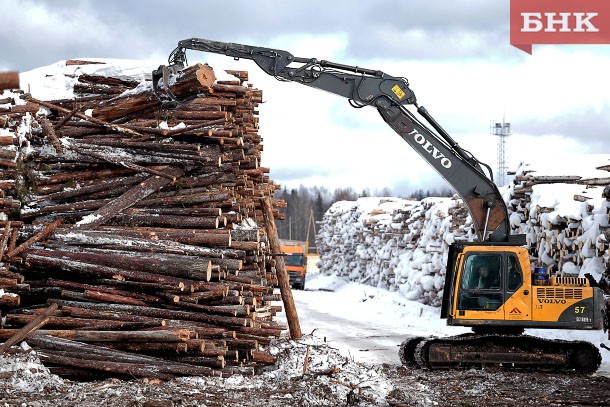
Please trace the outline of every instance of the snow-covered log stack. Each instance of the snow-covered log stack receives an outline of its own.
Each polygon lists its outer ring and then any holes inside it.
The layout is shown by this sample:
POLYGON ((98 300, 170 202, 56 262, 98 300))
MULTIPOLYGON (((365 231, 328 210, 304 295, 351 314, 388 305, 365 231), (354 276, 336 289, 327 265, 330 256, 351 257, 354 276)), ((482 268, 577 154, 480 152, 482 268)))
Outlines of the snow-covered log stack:
POLYGON ((610 189, 610 155, 574 155, 564 159, 559 159, 534 165, 521 165, 505 197, 512 212, 510 219, 513 233, 525 233, 531 253, 537 265, 569 274, 590 273, 598 279, 605 269, 609 268, 610 255, 609 251, 610 233, 608 218, 610 210, 610 189))
POLYGON ((360 198, 355 202, 343 201, 335 203, 326 213, 317 240, 321 260, 320 267, 321 272, 340 275, 352 281, 356 281, 393 291, 400 291, 405 297, 432 305, 439 305, 442 297, 448 245, 457 240, 467 240, 471 238, 471 222, 467 210, 460 199, 455 198, 429 198, 419 201, 395 198, 360 198))
POLYGON ((215 82, 212 69, 204 65, 195 65, 169 81, 171 94, 189 102, 176 108, 160 102, 153 92, 150 81, 99 73, 116 72, 116 66, 92 65, 72 60, 44 78, 45 83, 58 84, 70 93, 58 101, 33 85, 33 96, 11 92, 0 103, 0 310, 6 316, 0 339, 4 341, 53 303, 60 304, 43 329, 29 340, 57 373, 80 377, 119 373, 131 376, 170 378, 175 375, 228 373, 274 362, 272 356, 259 349, 286 328, 273 321, 280 294, 274 294, 276 278, 273 258, 269 256, 261 199, 272 196, 276 187, 259 163, 262 147, 256 108, 262 98, 262 92, 246 84, 247 72, 231 72, 233 79, 215 82), (73 90, 79 97, 69 97, 73 90))

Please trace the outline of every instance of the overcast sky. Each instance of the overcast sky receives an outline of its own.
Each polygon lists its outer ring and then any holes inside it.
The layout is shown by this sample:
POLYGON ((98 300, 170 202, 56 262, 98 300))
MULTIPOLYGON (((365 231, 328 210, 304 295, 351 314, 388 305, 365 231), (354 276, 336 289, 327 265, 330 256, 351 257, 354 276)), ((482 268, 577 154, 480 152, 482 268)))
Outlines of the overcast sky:
MULTIPOLYGON (((187 1, 75 1, 65 0, 43 1, 3 0, 0 4, 0 70, 28 70, 71 58, 93 57, 142 59, 154 66, 164 63, 179 40, 195 37, 285 49, 298 56, 330 60, 383 71, 391 75, 407 77, 419 100, 460 144, 496 169, 497 140, 489 134, 490 121, 505 118, 513 127, 506 149, 509 163, 513 167, 520 161, 560 160, 565 153, 610 152, 610 45, 534 46, 533 55, 528 55, 509 45, 509 0, 446 0, 425 2, 412 0, 342 1, 187 1)), ((323 185, 331 188, 351 186, 358 190, 392 188, 395 194, 406 194, 417 188, 443 187, 442 179, 382 121, 375 109, 352 109, 345 99, 295 84, 276 82, 250 61, 235 61, 226 57, 189 52, 189 63, 208 62, 216 69, 249 69, 252 84, 264 90, 260 130, 265 146, 262 165, 271 167, 273 179, 288 187, 323 185)))

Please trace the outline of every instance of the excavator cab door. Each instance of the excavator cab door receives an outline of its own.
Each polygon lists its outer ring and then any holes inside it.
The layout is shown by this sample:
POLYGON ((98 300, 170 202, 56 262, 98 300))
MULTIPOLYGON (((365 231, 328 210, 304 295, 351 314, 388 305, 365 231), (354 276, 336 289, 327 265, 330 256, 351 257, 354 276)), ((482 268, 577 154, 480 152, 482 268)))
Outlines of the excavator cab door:
POLYGON ((480 251, 467 251, 464 255, 459 276, 456 282, 457 286, 455 301, 456 312, 454 314, 454 319, 482 320, 497 321, 531 319, 530 304, 530 297, 524 294, 524 284, 526 283, 517 254, 510 251, 498 251, 482 250, 480 251))
POLYGON ((502 257, 500 253, 484 253, 470 253, 465 256, 461 276, 459 283, 459 291, 457 307, 459 311, 484 311, 488 312, 498 310, 504 302, 504 293, 502 289, 502 257))
POLYGON ((529 256, 527 252, 522 253, 506 252, 506 286, 505 295, 506 299, 504 308, 506 320, 524 321, 532 319, 531 271, 529 270, 529 256), (524 266, 519 258, 523 256, 524 266), (523 272, 525 267, 528 272, 528 273, 523 272))

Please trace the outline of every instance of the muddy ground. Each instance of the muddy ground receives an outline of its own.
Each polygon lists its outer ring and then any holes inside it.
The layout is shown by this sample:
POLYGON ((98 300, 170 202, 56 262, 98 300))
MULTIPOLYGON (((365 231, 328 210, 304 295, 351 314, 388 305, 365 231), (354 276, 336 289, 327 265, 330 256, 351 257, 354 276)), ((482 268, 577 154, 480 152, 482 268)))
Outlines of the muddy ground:
POLYGON ((76 382, 63 379, 49 373, 33 352, 0 357, 0 406, 148 406, 431 406, 610 406, 610 378, 604 376, 510 371, 498 369, 443 371, 414 370, 392 365, 368 365, 355 362, 314 337, 306 337, 298 342, 286 340, 275 343, 273 351, 278 357, 277 365, 262 371, 254 377, 233 376, 225 379, 199 377, 181 378, 166 382, 151 381, 142 379, 126 380, 109 379, 91 382, 76 382), (309 356, 306 370, 303 363, 309 346, 309 356))

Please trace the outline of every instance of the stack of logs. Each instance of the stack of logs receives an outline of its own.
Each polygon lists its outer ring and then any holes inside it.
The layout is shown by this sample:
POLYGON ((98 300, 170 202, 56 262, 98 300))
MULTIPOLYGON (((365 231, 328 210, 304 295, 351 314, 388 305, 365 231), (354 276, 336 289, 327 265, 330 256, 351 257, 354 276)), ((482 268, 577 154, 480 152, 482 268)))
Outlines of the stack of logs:
MULTIPOLYGON (((514 233, 526 233, 528 245, 537 265, 571 274, 578 274, 580 269, 588 259, 601 259, 605 264, 605 269, 610 271, 610 178, 605 172, 610 170, 610 164, 600 165, 595 167, 598 172, 594 177, 579 176, 579 172, 591 173, 592 168, 584 168, 563 171, 565 175, 558 175, 542 168, 535 168, 525 165, 518 169, 511 189, 509 208, 512 212, 511 223, 514 233)), ((586 163, 593 162, 600 157, 593 156, 586 163)), ((600 162, 609 161, 608 157, 600 162)))
POLYGON ((441 303, 448 246, 454 240, 472 240, 468 210, 457 196, 453 198, 427 198, 421 201, 396 198, 361 198, 354 202, 336 202, 324 216, 321 229, 317 236, 317 246, 320 253, 320 271, 328 274, 335 274, 350 280, 394 291, 399 291, 407 298, 436 306, 441 303))
MULTIPOLYGON (((0 337, 4 342, 54 304, 59 307, 46 318, 46 325, 27 338, 53 372, 73 378, 108 376, 172 378, 178 375, 215 375, 253 372, 256 366, 274 363, 274 357, 260 349, 285 329, 272 318, 282 308, 271 304, 281 298, 273 290, 277 283, 273 259, 269 253, 261 200, 271 198, 278 187, 269 179, 266 168, 260 167, 261 144, 256 107, 261 102, 262 92, 246 84, 248 72, 232 71, 235 80, 217 81, 208 65, 193 65, 172 79, 160 102, 149 84, 121 78, 81 74, 74 88, 77 98, 42 102, 27 94, 11 93, 0 105, 0 309, 5 318, 0 337), (173 106, 168 94, 184 102, 173 106)), ((276 209, 283 203, 272 201, 276 209)))

